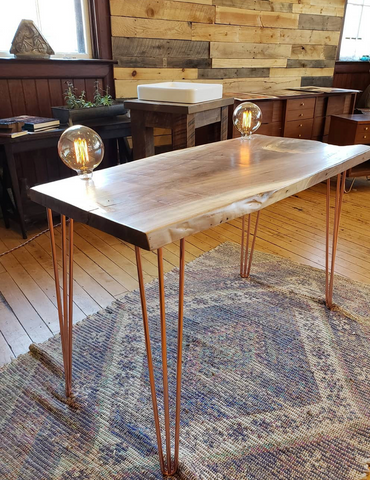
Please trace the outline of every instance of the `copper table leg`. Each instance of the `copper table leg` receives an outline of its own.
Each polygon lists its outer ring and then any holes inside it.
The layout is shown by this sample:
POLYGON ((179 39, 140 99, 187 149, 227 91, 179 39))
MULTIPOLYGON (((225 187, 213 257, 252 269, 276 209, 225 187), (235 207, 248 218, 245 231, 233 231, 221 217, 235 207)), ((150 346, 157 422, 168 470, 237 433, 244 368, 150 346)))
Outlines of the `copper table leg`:
POLYGON ((66 218, 63 214, 61 217, 62 231, 62 283, 63 301, 61 297, 61 289, 59 280, 58 261, 56 251, 54 228, 51 208, 47 210, 47 216, 49 225, 53 265, 55 282, 57 303, 60 331, 65 378, 65 388, 66 396, 70 397, 71 393, 72 379, 72 335, 73 313, 73 218, 69 222, 69 234, 67 239, 67 231, 66 218))
POLYGON ((154 369, 151 346, 145 291, 142 268, 140 248, 135 247, 141 301, 145 341, 148 363, 149 377, 156 433, 160 466, 162 473, 168 476, 175 474, 178 468, 179 446, 181 390, 182 356, 183 323, 184 282, 185 261, 185 241, 183 238, 180 242, 179 296, 178 316, 177 363, 176 391, 175 433, 174 438, 174 457, 171 461, 171 427, 169 405, 168 378, 167 353, 166 328, 165 299, 164 285, 163 256, 162 248, 158 249, 158 269, 160 310, 161 342, 164 403, 164 423, 166 454, 166 462, 164 458, 162 440, 161 429, 158 412, 158 403, 157 399, 154 375, 154 369))
POLYGON ((242 217, 242 230, 241 249, 240 272, 240 276, 243 278, 248 278, 250 274, 253 256, 258 226, 260 214, 260 210, 257 213, 254 232, 251 248, 249 253, 249 245, 251 225, 251 214, 248 215, 248 223, 246 235, 246 243, 245 240, 245 216, 242 217))
POLYGON ((335 261, 336 257, 339 228, 341 212, 343 196, 345 188, 345 184, 346 172, 337 175, 337 180, 334 215, 331 254, 331 264, 329 269, 330 257, 330 232, 329 234, 330 226, 330 179, 327 180, 326 203, 326 257, 325 261, 326 273, 326 285, 325 298, 327 307, 331 309, 333 306, 333 291, 334 279, 335 261))

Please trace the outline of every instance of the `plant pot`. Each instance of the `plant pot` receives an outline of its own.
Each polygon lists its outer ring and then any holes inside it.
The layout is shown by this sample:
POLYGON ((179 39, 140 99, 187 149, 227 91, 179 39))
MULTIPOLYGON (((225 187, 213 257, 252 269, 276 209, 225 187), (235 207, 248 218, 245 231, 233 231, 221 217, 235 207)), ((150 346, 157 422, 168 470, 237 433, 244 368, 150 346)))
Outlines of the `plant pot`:
POLYGON ((80 121, 85 121, 100 118, 113 117, 119 115, 123 115, 128 111, 124 107, 124 103, 117 102, 110 106, 104 106, 94 107, 75 109, 69 109, 65 106, 53 107, 52 108, 53 117, 59 119, 61 124, 74 124, 80 121))

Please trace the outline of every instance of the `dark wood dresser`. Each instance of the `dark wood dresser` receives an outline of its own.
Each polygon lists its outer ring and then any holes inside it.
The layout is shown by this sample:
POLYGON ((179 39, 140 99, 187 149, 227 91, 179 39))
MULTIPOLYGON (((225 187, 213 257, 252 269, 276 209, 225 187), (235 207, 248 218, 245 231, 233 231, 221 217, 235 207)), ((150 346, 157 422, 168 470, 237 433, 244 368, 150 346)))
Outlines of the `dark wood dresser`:
MULTIPOLYGON (((245 101, 250 101, 256 104, 261 108, 263 117, 258 133, 267 135, 317 140, 327 142, 328 140, 331 118, 334 115, 349 114, 353 112, 358 91, 354 90, 334 89, 321 89, 324 91, 302 91, 284 90, 274 91, 269 94, 262 93, 229 94, 235 97, 234 107, 245 101)), ((232 134, 233 138, 239 136, 239 132, 234 127, 232 134)))

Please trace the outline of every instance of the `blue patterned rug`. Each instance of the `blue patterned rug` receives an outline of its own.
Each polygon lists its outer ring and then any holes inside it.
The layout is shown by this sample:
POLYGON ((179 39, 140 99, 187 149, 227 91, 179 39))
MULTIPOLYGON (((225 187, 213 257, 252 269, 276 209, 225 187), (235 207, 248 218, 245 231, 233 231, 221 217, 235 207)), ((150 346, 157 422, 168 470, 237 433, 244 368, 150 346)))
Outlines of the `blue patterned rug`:
MULTIPOLYGON (((239 247, 233 244, 225 244, 187 265, 186 270, 183 383, 179 480, 356 480, 367 477, 365 465, 370 456, 370 287, 337 277, 334 300, 340 308, 330 313, 321 302, 324 289, 324 272, 255 251, 251 281, 239 278, 239 247)), ((145 353, 139 295, 134 291, 103 311, 89 317, 74 328, 74 387, 76 402, 72 408, 63 403, 63 381, 59 338, 54 338, 44 344, 32 347, 32 353, 22 356, 0 371, 0 479, 5 480, 156 480, 162 478, 159 469, 145 353)), ((178 272, 171 272, 166 279, 169 349, 169 363, 174 366, 178 272)), ((158 288, 154 282, 147 287, 148 307, 154 347, 159 345, 158 288)), ((173 368, 169 387, 173 397, 175 389, 173 368)), ((158 371, 160 353, 157 347, 153 353, 158 371)), ((157 387, 160 394, 160 383, 157 377, 157 387)))

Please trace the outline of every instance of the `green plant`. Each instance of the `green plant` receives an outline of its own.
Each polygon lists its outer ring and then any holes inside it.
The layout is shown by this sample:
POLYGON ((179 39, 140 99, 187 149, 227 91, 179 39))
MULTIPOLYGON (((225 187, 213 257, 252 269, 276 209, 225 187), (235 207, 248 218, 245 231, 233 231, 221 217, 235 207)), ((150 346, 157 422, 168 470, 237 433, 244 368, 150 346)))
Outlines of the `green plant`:
POLYGON ((78 97, 77 90, 74 86, 72 82, 66 82, 67 86, 64 95, 66 106, 70 109, 90 108, 94 107, 103 106, 109 106, 113 104, 113 99, 109 92, 109 86, 102 96, 98 80, 95 83, 94 101, 92 102, 86 100, 86 94, 83 90, 78 97))

